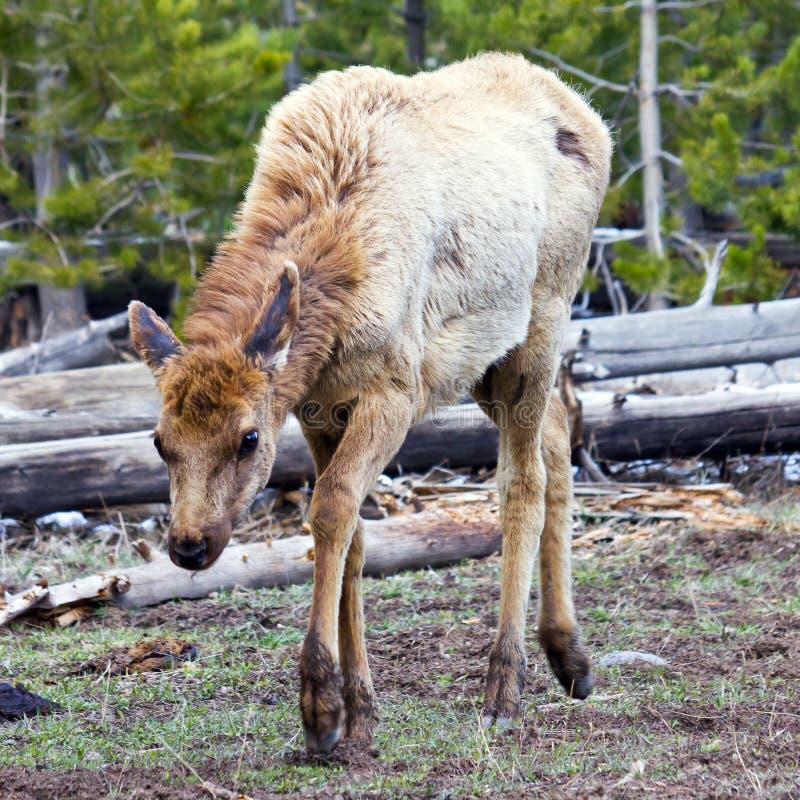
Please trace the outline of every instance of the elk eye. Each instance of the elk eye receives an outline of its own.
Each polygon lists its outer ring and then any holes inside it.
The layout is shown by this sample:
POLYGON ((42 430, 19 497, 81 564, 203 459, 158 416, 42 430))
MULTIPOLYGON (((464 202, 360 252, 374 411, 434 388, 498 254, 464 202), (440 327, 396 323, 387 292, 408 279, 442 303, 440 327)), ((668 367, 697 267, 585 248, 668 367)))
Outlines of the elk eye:
POLYGON ((156 434, 153 439, 153 443, 159 455, 162 459, 164 458, 161 440, 160 435, 156 434))
POLYGON ((256 430, 252 430, 244 434, 240 445, 239 452, 240 457, 251 453, 257 448, 258 442, 258 433, 256 430))

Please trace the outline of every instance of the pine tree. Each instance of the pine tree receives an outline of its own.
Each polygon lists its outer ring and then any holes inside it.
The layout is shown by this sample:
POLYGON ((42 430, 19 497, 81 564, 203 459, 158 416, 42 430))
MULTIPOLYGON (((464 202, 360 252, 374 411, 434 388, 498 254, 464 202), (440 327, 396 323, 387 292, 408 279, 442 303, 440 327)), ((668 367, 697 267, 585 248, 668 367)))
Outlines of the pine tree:
POLYGON ((16 219, 3 233, 25 240, 24 253, 8 259, 0 286, 44 280, 61 286, 98 282, 110 273, 139 268, 175 282, 183 299, 203 264, 209 245, 224 233, 252 168, 252 143, 270 106, 283 92, 281 69, 288 58, 289 38, 281 26, 277 4, 227 1, 200 4, 195 0, 119 0, 113 4, 84 0, 65 0, 56 6, 44 0, 27 0, 0 13, 0 50, 8 67, 8 100, 0 161, 0 190, 16 219), (45 198, 46 225, 34 206, 33 161, 44 140, 59 152, 61 178, 45 198), (43 97, 36 89, 37 76, 45 69, 60 76, 43 97))

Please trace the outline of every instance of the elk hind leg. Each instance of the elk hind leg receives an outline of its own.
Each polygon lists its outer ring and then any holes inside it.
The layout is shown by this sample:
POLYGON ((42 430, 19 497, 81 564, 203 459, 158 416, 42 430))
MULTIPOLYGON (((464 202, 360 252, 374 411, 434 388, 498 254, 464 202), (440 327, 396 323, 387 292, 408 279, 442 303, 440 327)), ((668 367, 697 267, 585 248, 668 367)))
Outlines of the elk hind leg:
POLYGON ((347 738, 370 742, 378 719, 377 704, 368 663, 365 640, 362 588, 362 575, 364 560, 364 522, 359 519, 346 559, 339 616, 339 641, 341 664, 343 676, 343 695, 347 719, 347 738))
POLYGON ((570 555, 571 545, 571 523, 572 477, 570 459, 570 441, 566 410, 559 398, 553 395, 548 406, 542 433, 542 451, 547 474, 545 497, 545 520, 540 545, 540 579, 538 637, 553 672, 570 697, 586 699, 592 688, 591 667, 588 653, 581 640, 572 600, 570 555))
POLYGON ((534 380, 531 373, 525 374, 513 360, 500 367, 494 367, 488 377, 492 387, 479 387, 475 397, 484 401, 487 394, 493 399, 491 408, 484 407, 500 428, 497 480, 500 497, 500 517, 503 534, 501 593, 497 633, 490 652, 483 712, 484 724, 504 727, 519 716, 521 696, 526 671, 525 640, 526 617, 534 563, 544 522, 546 473, 540 445, 542 421, 549 391, 549 375, 540 372, 541 380, 534 380), (522 416, 516 413, 522 400, 526 409, 522 416))

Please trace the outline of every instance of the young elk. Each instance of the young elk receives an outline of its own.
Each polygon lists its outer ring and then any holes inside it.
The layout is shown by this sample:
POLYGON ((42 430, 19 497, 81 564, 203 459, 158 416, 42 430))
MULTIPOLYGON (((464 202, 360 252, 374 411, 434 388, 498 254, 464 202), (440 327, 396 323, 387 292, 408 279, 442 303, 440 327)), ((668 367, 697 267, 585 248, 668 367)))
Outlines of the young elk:
POLYGON ((365 66, 323 75, 274 106, 261 136, 254 174, 230 237, 223 242, 200 283, 181 343, 154 312, 137 301, 129 306, 133 344, 154 373, 164 402, 154 442, 169 471, 171 493, 170 558, 192 571, 212 565, 271 472, 278 433, 290 411, 299 416, 318 475, 310 510, 316 556, 310 623, 300 657, 300 705, 308 749, 328 753, 343 736, 370 739, 378 714, 365 649, 361 586, 364 534, 358 510, 366 492, 401 445, 410 425, 439 403, 455 401, 468 388, 501 428, 498 471, 503 537, 502 589, 496 638, 491 649, 484 704, 485 722, 505 723, 518 716, 525 668, 524 629, 535 554, 540 551, 539 639, 558 679, 571 696, 585 698, 591 689, 590 661, 579 637, 571 596, 569 559, 571 475, 565 409, 551 394, 562 332, 587 258, 593 228, 608 179, 611 146, 607 128, 581 98, 553 75, 518 56, 489 54, 409 78, 365 66))

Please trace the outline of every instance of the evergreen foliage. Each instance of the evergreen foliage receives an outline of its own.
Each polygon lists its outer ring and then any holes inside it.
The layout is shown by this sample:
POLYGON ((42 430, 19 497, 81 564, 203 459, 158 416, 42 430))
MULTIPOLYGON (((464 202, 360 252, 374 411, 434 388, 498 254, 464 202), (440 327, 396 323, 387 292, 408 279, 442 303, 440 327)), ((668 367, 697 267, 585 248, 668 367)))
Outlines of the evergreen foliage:
MULTIPOLYGON (((0 148, 0 236, 25 241, 27 247, 0 270, 0 290, 22 282, 97 283, 117 271, 144 270, 175 283, 178 311, 215 242, 225 233, 252 169, 252 146, 269 107, 284 93, 284 67, 294 52, 307 79, 322 70, 366 62, 410 73, 401 5, 372 0, 296 0, 299 27, 285 27, 279 0, 115 0, 7 0, 0 9, 0 67, 6 72, 6 111, 0 148), (56 160, 58 179, 38 207, 33 163, 49 154, 56 160)), ((766 233, 800 236, 800 7, 795 0, 727 1, 677 5, 660 10, 659 78, 667 193, 663 230, 682 229, 698 206, 753 234, 750 246, 730 248, 716 295, 721 302, 771 298, 783 288, 784 274, 765 254, 766 233)), ((636 89, 639 42, 638 8, 627 4, 605 5, 585 0, 427 0, 426 11, 427 68, 488 49, 524 52, 532 60, 551 65, 542 51, 562 60, 562 76, 585 91, 617 132, 614 176, 600 223, 634 225, 641 193, 636 89)), ((612 270, 636 292, 659 291, 681 303, 693 300, 704 279, 699 267, 673 246, 661 260, 630 244, 617 246, 612 270)))

